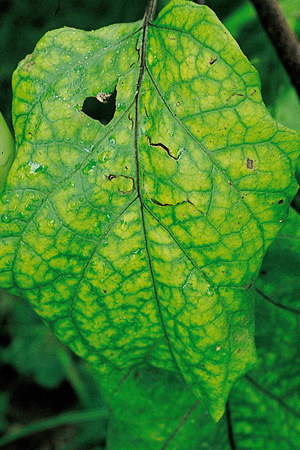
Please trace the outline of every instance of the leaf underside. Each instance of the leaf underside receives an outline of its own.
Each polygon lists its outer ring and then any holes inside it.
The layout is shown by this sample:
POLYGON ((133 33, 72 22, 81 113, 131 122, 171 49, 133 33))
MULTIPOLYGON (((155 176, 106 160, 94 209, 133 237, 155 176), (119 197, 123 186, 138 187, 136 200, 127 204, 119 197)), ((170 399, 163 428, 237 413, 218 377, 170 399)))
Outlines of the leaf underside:
POLYGON ((43 37, 32 54, 19 64, 13 78, 14 99, 13 111, 18 153, 11 169, 1 201, 0 282, 2 287, 26 298, 64 343, 99 369, 105 379, 120 378, 133 367, 149 365, 175 372, 183 378, 216 420, 220 419, 230 389, 235 380, 248 371, 255 361, 252 284, 257 275, 264 253, 280 229, 297 186, 294 178, 295 162, 299 153, 299 136, 273 120, 261 100, 258 75, 227 31, 209 8, 180 0, 173 0, 152 23, 148 15, 139 23, 116 25, 90 32, 67 28, 51 31, 43 37), (103 104, 116 92, 114 116, 106 125, 84 113, 83 104, 91 96, 103 104))

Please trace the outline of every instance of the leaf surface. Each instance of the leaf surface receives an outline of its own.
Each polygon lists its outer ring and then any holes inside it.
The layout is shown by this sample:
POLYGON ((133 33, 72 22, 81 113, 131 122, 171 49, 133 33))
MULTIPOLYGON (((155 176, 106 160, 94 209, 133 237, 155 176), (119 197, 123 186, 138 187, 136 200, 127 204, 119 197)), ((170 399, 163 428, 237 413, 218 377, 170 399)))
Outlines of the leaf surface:
POLYGON ((254 362, 252 285, 266 250, 279 230, 297 186, 294 178, 295 162, 299 153, 299 136, 273 120, 261 100, 258 75, 232 38, 210 9, 180 0, 173 0, 152 23, 149 9, 143 21, 132 24, 116 25, 92 32, 64 28, 47 33, 30 56, 21 62, 14 76, 14 122, 18 151, 1 201, 0 282, 2 287, 26 298, 65 344, 107 374, 147 364, 179 373, 217 421, 223 413, 226 400, 233 382, 247 371, 254 362), (82 112, 85 100, 94 96, 103 106, 116 91, 115 112, 106 125, 82 112))

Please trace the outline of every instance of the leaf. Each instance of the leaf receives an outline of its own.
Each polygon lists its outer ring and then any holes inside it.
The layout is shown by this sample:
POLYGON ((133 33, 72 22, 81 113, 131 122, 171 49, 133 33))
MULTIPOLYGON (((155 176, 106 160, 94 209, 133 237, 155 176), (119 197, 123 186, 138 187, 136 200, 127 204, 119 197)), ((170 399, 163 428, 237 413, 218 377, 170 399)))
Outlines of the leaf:
POLYGON ((299 117, 300 113, 300 108, 299 99, 296 94, 295 90, 290 87, 289 89, 282 90, 279 94, 277 98, 276 109, 275 113, 278 120, 282 123, 288 126, 292 126, 297 132, 300 132, 300 121, 299 117))
MULTIPOLYGON (((275 116, 278 121, 285 125, 294 129, 299 133, 300 131, 300 105, 299 98, 293 88, 290 86, 285 89, 281 89, 278 93, 275 108, 275 116)), ((300 162, 298 158, 296 169, 296 178, 299 184, 300 178, 300 162)))
POLYGON ((300 217, 295 211, 291 210, 289 219, 279 236, 266 254, 257 284, 256 327, 256 338, 258 353, 258 361, 254 369, 244 378, 238 382, 232 391, 230 398, 230 406, 234 438, 237 448, 276 450, 280 448, 286 448, 290 450, 298 450, 300 438, 300 355, 299 340, 300 290, 299 281, 300 259, 300 217))
POLYGON ((58 341, 54 339, 51 331, 44 326, 36 315, 29 306, 20 301, 16 298, 10 298, 4 299, 3 291, 0 295, 1 304, 7 301, 7 309, 0 319, 5 319, 5 326, 4 330, 9 342, 4 348, 0 348, 0 361, 4 364, 9 364, 16 369, 19 374, 24 374, 32 377, 35 382, 44 387, 49 388, 57 387, 63 380, 65 376, 64 369, 60 361, 58 354, 58 341))
POLYGON ((261 100, 258 75, 227 31, 209 8, 179 0, 173 0, 152 23, 149 8, 143 22, 118 25, 90 32, 65 28, 47 33, 30 56, 21 62, 13 78, 14 97, 13 110, 18 153, 10 173, 1 206, 0 281, 2 287, 25 297, 64 343, 99 369, 106 380, 113 376, 120 381, 121 374, 132 367, 150 365, 180 374, 216 420, 220 419, 230 389, 235 380, 248 371, 254 362, 252 285, 266 250, 279 230, 297 186, 294 179, 295 163, 299 153, 299 136, 273 120, 261 100), (89 97, 95 97, 102 103, 111 100, 116 91, 115 114, 106 125, 84 113, 85 103, 89 97))
POLYGON ((173 373, 153 368, 137 370, 132 370, 120 385, 113 398, 110 402, 112 412, 107 440, 107 450, 134 450, 138 449, 157 450, 196 450, 207 448, 217 450, 230 450, 228 438, 226 418, 225 417, 217 424, 213 422, 207 411, 200 404, 183 380, 176 377, 173 373), (124 405, 126 405, 127 414, 124 414, 124 405))
POLYGON ((14 156, 15 147, 14 142, 8 127, 1 113, 0 114, 0 193, 3 188, 8 173, 12 164, 14 156))

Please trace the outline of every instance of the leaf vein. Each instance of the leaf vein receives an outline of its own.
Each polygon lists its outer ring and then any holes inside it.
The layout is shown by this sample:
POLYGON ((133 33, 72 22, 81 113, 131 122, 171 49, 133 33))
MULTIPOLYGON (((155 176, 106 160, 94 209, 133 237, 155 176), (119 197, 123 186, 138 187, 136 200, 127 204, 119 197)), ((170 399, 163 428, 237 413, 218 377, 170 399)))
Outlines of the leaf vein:
MULTIPOLYGON (((174 119, 185 132, 201 149, 210 159, 214 166, 226 180, 226 181, 232 185, 236 192, 239 192, 239 189, 235 185, 233 181, 228 176, 225 170, 222 169, 209 152, 193 135, 185 126, 177 116, 173 112, 163 96, 160 91, 157 84, 154 79, 147 65, 146 64, 146 69, 153 84, 161 100, 164 104, 167 109, 174 119)), ((241 196, 242 202, 253 218, 256 223, 261 236, 262 244, 265 252, 265 242, 263 230, 261 225, 257 218, 254 215, 249 206, 241 196)))

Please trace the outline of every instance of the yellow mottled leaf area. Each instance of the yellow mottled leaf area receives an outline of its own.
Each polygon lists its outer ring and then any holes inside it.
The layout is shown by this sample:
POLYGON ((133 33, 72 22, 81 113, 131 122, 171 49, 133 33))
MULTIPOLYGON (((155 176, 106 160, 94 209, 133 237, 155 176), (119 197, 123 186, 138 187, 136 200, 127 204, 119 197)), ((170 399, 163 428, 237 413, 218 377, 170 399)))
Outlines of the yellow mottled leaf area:
POLYGON ((209 8, 181 0, 172 0, 154 21, 147 12, 142 22, 117 25, 89 32, 67 28, 51 31, 43 37, 32 54, 20 63, 13 77, 14 100, 13 112, 18 151, 1 200, 0 282, 2 287, 26 298, 64 343, 100 370, 104 379, 119 380, 133 367, 155 366, 181 376, 216 420, 220 419, 231 386, 255 362, 252 287, 266 250, 275 237, 287 215, 288 206, 298 188, 294 178, 295 164, 299 151, 299 135, 274 121, 262 102, 258 75, 228 32, 209 8), (106 125, 84 113, 82 109, 87 96, 105 101, 116 88, 114 118, 106 125))

